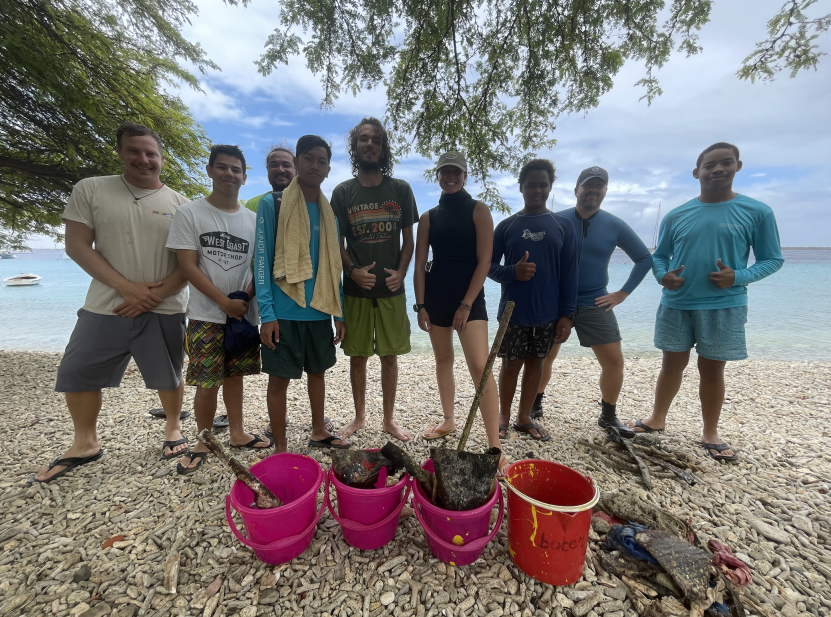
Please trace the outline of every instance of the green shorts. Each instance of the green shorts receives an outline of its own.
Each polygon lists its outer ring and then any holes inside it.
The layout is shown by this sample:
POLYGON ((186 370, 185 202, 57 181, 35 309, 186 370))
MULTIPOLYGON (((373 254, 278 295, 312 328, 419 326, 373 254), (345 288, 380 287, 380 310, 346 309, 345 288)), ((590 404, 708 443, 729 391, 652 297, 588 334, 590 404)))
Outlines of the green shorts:
POLYGON ((333 343, 333 333, 331 320, 297 321, 278 319, 279 331, 279 341, 274 351, 263 344, 261 348, 262 364, 262 372, 272 376, 287 379, 300 379, 304 371, 308 374, 322 373, 336 365, 336 349, 333 343))
POLYGON ((346 356, 369 357, 376 354, 380 356, 395 356, 410 353, 410 322, 407 314, 406 295, 400 294, 392 297, 373 299, 344 295, 344 317, 345 335, 341 346, 346 356))

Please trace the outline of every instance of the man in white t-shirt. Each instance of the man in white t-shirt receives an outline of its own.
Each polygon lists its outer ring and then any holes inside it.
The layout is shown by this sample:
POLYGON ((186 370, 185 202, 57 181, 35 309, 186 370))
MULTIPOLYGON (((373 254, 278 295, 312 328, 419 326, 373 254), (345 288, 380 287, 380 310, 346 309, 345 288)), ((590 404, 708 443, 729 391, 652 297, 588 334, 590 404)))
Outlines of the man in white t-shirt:
POLYGON ((146 126, 127 122, 117 130, 117 152, 125 167, 123 175, 86 178, 75 185, 62 217, 66 224, 65 244, 67 254, 93 278, 58 371, 55 390, 64 393, 74 425, 74 442, 67 452, 37 473, 29 482, 50 482, 76 467, 99 459, 104 453, 97 436, 97 419, 102 406, 102 389, 119 385, 131 357, 136 361, 147 388, 157 390, 166 416, 165 440, 162 449, 162 458, 174 458, 187 448, 187 440, 179 431, 183 392, 182 373, 187 285, 174 254, 164 247, 177 208, 189 200, 161 183, 159 177, 164 161, 160 137, 146 126))
MULTIPOLYGON (((218 391, 221 385, 228 418, 231 446, 259 449, 273 446, 272 440, 244 432, 242 418, 243 376, 260 374, 261 365, 258 339, 255 335, 247 348, 232 354, 226 351, 226 324, 229 319, 245 320, 254 327, 259 323, 251 267, 256 228, 256 214, 239 204, 239 192, 246 179, 244 154, 237 146, 216 145, 212 147, 206 171, 213 183, 212 194, 184 205, 177 212, 170 230, 167 248, 175 251, 182 270, 189 283, 190 295, 187 308, 188 323, 185 344, 189 359, 185 384, 197 387, 194 407, 198 431, 211 428, 217 407, 218 391), (243 292, 248 297, 235 299, 228 297, 235 292, 243 292)), ((177 469, 180 474, 191 474, 200 468, 209 449, 200 442, 179 461, 177 469)))

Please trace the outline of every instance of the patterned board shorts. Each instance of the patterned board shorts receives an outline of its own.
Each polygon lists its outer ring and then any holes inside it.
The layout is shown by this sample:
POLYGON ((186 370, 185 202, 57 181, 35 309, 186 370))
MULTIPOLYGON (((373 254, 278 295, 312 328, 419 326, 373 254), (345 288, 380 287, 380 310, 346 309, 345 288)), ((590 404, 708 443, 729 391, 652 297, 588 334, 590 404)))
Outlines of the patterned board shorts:
POLYGON ((528 356, 540 358, 545 358, 551 350, 556 334, 556 320, 539 326, 523 326, 510 322, 507 328, 497 356, 512 361, 521 360, 528 356))
POLYGON ((260 345, 236 356, 228 358, 224 349, 225 324, 193 320, 189 320, 185 340, 185 349, 189 357, 189 362, 186 375, 186 385, 208 388, 216 388, 221 385, 224 377, 255 375, 261 373, 260 345))
POLYGON ((671 308, 660 304, 657 312, 654 339, 655 346, 663 351, 682 352, 695 348, 698 355, 711 360, 722 361, 735 361, 747 359, 745 328, 747 317, 747 306, 715 309, 684 310, 671 308))

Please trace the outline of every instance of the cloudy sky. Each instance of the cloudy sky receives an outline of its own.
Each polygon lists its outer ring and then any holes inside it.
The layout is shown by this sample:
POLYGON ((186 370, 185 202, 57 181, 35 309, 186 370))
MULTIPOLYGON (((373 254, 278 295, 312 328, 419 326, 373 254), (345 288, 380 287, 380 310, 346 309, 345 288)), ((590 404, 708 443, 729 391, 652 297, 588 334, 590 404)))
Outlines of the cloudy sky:
MULTIPOLYGON (((628 221, 647 243, 651 243, 659 202, 664 212, 698 195, 698 183, 690 176, 698 152, 715 141, 728 141, 740 146, 744 167, 733 186, 740 192, 768 203, 776 212, 783 246, 831 246, 831 175, 828 170, 831 147, 831 57, 823 57, 818 71, 803 72, 791 80, 786 73, 773 82, 750 84, 734 77, 742 60, 765 35, 765 23, 779 8, 783 0, 735 0, 714 2, 713 19, 700 33, 704 52, 689 59, 678 53, 658 74, 665 94, 650 106, 638 100, 643 91, 633 85, 643 74, 641 65, 630 61, 617 76, 614 89, 603 97, 598 108, 583 115, 561 116, 556 133, 557 147, 541 154, 555 162, 558 176, 550 207, 556 210, 574 205, 573 185, 581 169, 593 165, 603 166, 610 172, 610 186, 604 207, 628 221)), ((201 44, 221 69, 202 78, 203 93, 184 89, 180 94, 214 143, 239 143, 253 168, 240 196, 248 198, 268 190, 263 160, 270 145, 286 140, 291 146, 304 133, 318 133, 333 143, 333 169, 324 187, 327 192, 350 175, 345 152, 345 133, 364 115, 383 117, 385 105, 383 90, 343 96, 332 111, 320 110, 321 87, 300 60, 263 78, 253 63, 261 54, 265 40, 276 25, 274 0, 253 0, 247 8, 225 6, 221 0, 198 0, 199 14, 185 30, 186 37, 201 44)), ((421 213, 437 203, 438 187, 425 182, 422 175, 431 162, 417 157, 403 160, 394 173, 412 183, 421 213)), ((516 210, 522 206, 514 178, 500 178, 504 195, 516 210)), ((824 51, 831 50, 831 36, 820 40, 824 51)))

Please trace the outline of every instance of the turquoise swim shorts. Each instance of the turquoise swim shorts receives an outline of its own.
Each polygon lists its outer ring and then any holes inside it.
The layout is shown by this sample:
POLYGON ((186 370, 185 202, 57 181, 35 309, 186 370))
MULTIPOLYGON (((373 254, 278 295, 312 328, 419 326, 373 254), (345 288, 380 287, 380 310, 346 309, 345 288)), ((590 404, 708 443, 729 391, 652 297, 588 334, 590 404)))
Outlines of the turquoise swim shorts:
POLYGON ((747 319, 747 306, 715 309, 685 310, 671 308, 660 304, 657 311, 655 328, 654 345, 663 351, 678 352, 687 351, 694 347, 699 355, 705 358, 718 361, 732 361, 743 360, 747 358, 745 327, 747 319))

